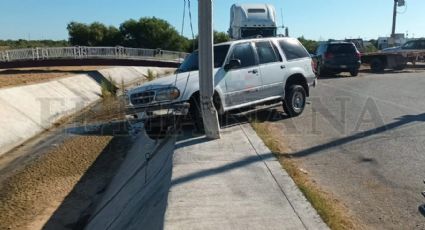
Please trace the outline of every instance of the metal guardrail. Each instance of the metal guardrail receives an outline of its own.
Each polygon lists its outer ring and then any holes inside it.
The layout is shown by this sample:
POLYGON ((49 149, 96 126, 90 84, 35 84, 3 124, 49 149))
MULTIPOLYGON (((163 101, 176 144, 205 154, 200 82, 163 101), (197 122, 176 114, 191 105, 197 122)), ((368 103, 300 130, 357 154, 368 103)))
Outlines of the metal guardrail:
POLYGON ((162 60, 180 62, 187 56, 187 53, 162 50, 158 49, 129 48, 123 47, 96 47, 77 46, 73 47, 61 47, 17 49, 0 51, 0 62, 29 61, 60 59, 137 59, 162 60))

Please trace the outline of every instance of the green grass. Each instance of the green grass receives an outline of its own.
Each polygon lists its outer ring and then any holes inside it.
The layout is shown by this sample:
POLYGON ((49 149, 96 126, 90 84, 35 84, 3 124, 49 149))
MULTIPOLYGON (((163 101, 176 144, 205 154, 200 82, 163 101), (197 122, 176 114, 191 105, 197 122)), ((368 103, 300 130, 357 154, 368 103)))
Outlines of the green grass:
POLYGON ((146 76, 146 77, 148 81, 151 81, 157 78, 157 74, 153 71, 150 69, 149 68, 146 76))
POLYGON ((282 144, 283 143, 274 137, 270 129, 268 129, 267 124, 253 120, 251 124, 253 128, 269 149, 275 154, 282 166, 287 172, 307 199, 317 211, 326 224, 332 229, 336 230, 357 229, 361 228, 347 213, 346 208, 338 201, 334 199, 328 194, 322 190, 310 180, 306 174, 300 171, 295 161, 291 159, 290 154, 288 154, 288 148, 282 144))
POLYGON ((116 82, 110 77, 106 78, 108 79, 103 79, 101 82, 101 90, 102 96, 104 99, 113 97, 112 98, 116 97, 117 93, 117 91, 116 82))

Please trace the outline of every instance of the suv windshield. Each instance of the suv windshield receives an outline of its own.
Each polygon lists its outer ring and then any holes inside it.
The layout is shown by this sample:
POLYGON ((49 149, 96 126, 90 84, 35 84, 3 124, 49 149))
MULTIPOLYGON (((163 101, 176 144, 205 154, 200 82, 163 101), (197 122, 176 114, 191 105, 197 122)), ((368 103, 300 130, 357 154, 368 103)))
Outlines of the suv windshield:
MULTIPOLYGON (((199 70, 199 65, 198 61, 199 57, 198 51, 195 51, 186 58, 185 60, 177 70, 176 73, 180 73, 192 71, 199 70)), ((214 68, 218 68, 222 66, 225 60, 227 53, 229 49, 230 45, 220 45, 218 46, 214 46, 214 68)))
POLYGON ((354 53, 356 52, 355 48, 353 44, 330 44, 328 48, 328 52, 336 54, 341 54, 354 53))

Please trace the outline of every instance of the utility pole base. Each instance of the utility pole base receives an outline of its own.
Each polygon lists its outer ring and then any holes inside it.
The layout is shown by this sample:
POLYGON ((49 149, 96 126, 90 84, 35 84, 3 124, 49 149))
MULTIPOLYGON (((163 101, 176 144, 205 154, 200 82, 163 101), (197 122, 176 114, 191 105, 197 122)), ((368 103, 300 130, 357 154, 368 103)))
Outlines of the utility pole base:
POLYGON ((205 129, 205 133, 207 137, 207 138, 214 139, 220 139, 220 130, 218 125, 217 124, 218 119, 218 115, 213 103, 212 98, 210 97, 201 98, 202 113, 204 122, 204 127, 210 127, 207 129, 205 129))

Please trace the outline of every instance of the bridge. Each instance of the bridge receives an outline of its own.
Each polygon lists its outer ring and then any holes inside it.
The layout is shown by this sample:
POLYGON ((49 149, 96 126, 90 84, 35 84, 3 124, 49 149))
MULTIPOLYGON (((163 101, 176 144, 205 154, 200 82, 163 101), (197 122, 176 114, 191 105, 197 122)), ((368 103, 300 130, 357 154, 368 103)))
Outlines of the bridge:
POLYGON ((33 67, 58 66, 86 66, 90 65, 121 66, 146 66, 169 67, 178 67, 187 55, 187 53, 155 49, 132 48, 122 47, 97 47, 75 46, 73 47, 60 47, 38 48, 17 49, 0 51, 0 69, 14 68, 33 67))

